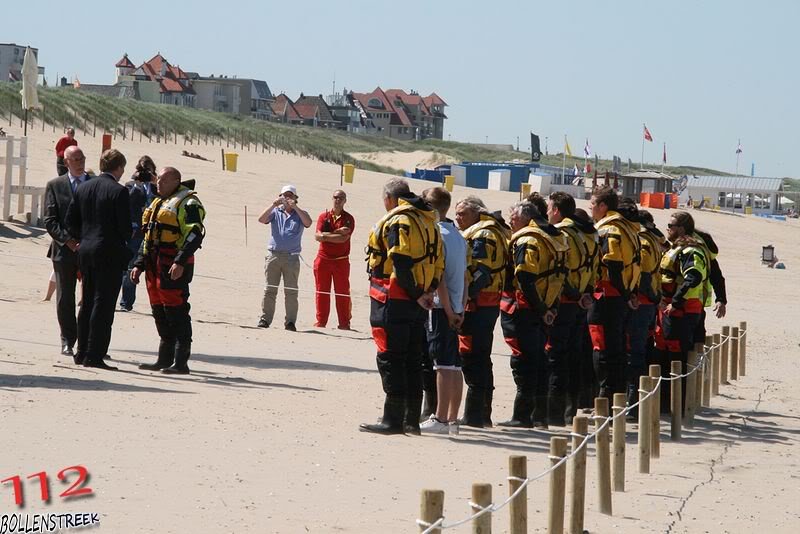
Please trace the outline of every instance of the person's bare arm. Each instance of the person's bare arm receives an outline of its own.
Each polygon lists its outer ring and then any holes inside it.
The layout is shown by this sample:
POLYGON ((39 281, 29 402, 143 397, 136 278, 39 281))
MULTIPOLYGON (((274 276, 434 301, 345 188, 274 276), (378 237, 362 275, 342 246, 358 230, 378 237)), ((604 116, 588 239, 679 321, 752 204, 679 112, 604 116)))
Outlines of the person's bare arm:
POLYGON ((292 199, 286 201, 287 207, 290 207, 297 212, 300 218, 303 225, 307 228, 311 226, 312 220, 308 212, 302 209, 297 205, 296 200, 290 200, 292 199))
POLYGON ((265 224, 269 223, 269 218, 273 210, 283 202, 283 197, 278 197, 271 205, 266 208, 258 218, 258 222, 265 224))

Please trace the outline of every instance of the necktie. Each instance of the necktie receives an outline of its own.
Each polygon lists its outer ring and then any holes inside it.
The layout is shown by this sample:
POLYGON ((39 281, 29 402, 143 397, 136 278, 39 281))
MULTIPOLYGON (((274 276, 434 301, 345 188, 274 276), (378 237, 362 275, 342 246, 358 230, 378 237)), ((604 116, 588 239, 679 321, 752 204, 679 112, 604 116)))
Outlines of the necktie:
POLYGON ((78 185, 78 180, 77 178, 71 181, 71 186, 73 194, 75 193, 78 185))

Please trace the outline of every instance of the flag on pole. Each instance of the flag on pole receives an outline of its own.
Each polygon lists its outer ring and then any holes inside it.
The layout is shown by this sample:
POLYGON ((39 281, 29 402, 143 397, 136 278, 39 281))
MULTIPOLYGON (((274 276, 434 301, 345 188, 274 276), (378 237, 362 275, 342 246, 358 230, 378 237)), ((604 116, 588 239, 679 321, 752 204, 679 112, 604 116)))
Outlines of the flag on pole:
POLYGON ((736 154, 740 154, 743 152, 740 140, 739 140, 736 151, 736 154))
POLYGON ((565 136, 565 152, 568 156, 572 157, 572 154, 570 146, 567 139, 566 134, 565 136))
POLYGON ((663 156, 662 160, 663 164, 666 164, 667 162, 666 145, 664 142, 663 147, 663 156))
POLYGON ((579 176, 579 172, 580 172, 577 166, 577 164, 575 164, 573 168, 573 172, 575 177, 579 176))
POLYGON ((584 168, 584 173, 585 175, 589 175, 590 174, 592 170, 591 163, 589 163, 587 162, 584 168))
POLYGON ((585 143, 584 150, 584 154, 586 158, 590 157, 591 155, 591 147, 587 138, 585 143))
POLYGON ((530 133, 531 139, 531 160, 535 162, 540 161, 541 157, 540 140, 539 136, 532 132, 530 133))
POLYGON ((751 177, 754 177, 754 163, 755 162, 751 163, 751 177))
POLYGON ((644 130, 644 139, 650 142, 653 142, 653 138, 651 134, 645 124, 643 124, 644 130))

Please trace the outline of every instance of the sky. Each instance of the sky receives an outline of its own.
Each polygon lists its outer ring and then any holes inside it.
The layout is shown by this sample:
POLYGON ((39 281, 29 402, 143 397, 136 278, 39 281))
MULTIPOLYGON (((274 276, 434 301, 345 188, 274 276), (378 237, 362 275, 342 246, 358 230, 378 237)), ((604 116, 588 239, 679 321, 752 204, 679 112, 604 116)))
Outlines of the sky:
POLYGON ((336 88, 367 92, 378 86, 437 93, 448 103, 445 140, 514 144, 527 151, 530 131, 539 134, 551 154, 561 152, 567 134, 573 154, 581 154, 586 140, 601 158, 615 155, 638 162, 642 156, 642 124, 646 124, 655 141, 645 146, 645 162, 660 163, 665 142, 669 165, 693 165, 735 172, 737 143, 741 140, 740 174, 749 174, 753 162, 757 176, 800 176, 791 159, 798 150, 800 70, 798 66, 800 3, 796 0, 745 1, 727 0, 654 2, 638 0, 599 1, 408 0, 397 2, 375 0, 278 2, 242 0, 231 2, 137 0, 135 9, 119 9, 123 4, 89 0, 66 4, 60 1, 7 2, 0 11, 0 42, 35 46, 51 85, 58 76, 77 77, 84 83, 114 83, 114 65, 126 51, 137 66, 160 52, 172 63, 203 75, 224 75, 265 79, 274 93, 329 95, 335 76, 336 88), (21 23, 30 7, 39 17, 34 23, 21 23))

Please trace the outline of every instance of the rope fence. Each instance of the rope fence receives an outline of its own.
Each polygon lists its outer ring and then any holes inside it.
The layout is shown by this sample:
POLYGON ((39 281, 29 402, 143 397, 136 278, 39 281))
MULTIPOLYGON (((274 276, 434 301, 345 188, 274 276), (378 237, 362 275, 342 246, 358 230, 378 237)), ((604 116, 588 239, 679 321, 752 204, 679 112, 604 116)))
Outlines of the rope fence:
MULTIPOLYGON (((679 360, 672 361, 668 377, 662 376, 660 365, 650 365, 649 374, 640 377, 639 400, 628 407, 625 393, 614 394, 612 415, 608 415, 608 398, 595 398, 595 413, 591 417, 581 414, 573 417, 573 428, 569 435, 573 440, 572 452, 566 454, 567 436, 552 436, 550 444, 550 467, 533 476, 525 476, 527 457, 514 455, 509 458, 510 474, 507 479, 511 483, 509 497, 500 503, 478 504, 470 500, 469 505, 476 512, 460 520, 447 524, 443 513, 444 491, 423 489, 421 497, 421 517, 415 521, 422 534, 430 534, 472 523, 474 532, 491 532, 491 525, 484 520, 509 505, 516 503, 510 510, 510 534, 527 533, 527 488, 531 483, 551 475, 551 485, 548 521, 548 533, 564 532, 565 464, 572 459, 573 467, 571 481, 572 487, 569 532, 583 532, 586 448, 590 440, 595 440, 598 460, 598 488, 601 513, 611 515, 611 479, 605 466, 609 464, 608 427, 613 424, 614 491, 624 491, 625 427, 626 417, 638 408, 639 473, 649 473, 650 459, 658 457, 660 426, 660 389, 663 383, 671 383, 671 440, 679 442, 681 424, 691 425, 698 406, 710 407, 710 397, 718 395, 719 383, 727 384, 727 377, 719 372, 721 356, 729 351, 737 353, 735 373, 731 364, 731 380, 744 375, 746 370, 745 364, 747 324, 743 322, 737 327, 723 327, 723 334, 708 336, 689 353, 685 372, 681 372, 683 364, 679 360), (686 406, 681 403, 683 379, 687 379, 686 406), (596 424, 594 431, 588 434, 588 423, 591 418, 596 424), (699 391, 709 391, 708 396, 689 394, 699 391), (482 529, 476 528, 480 521, 482 529)), ((474 484, 473 491, 480 485, 482 494, 486 494, 485 484, 474 484)))

